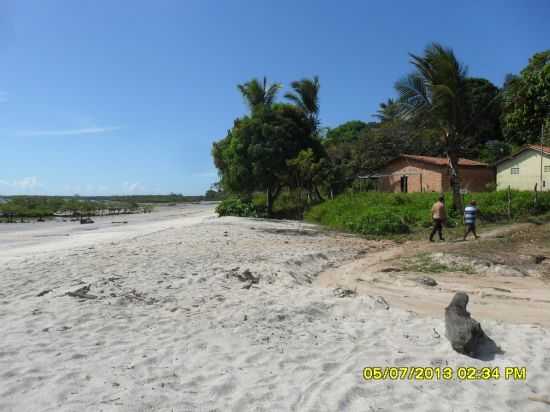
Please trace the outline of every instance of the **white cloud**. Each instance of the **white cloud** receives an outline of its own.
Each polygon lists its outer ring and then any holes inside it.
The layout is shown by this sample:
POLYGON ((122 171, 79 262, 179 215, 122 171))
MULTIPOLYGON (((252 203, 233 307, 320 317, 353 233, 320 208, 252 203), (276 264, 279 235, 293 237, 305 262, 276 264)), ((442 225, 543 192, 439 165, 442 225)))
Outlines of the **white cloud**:
POLYGON ((17 134, 19 136, 29 137, 42 136, 69 136, 86 135, 103 134, 119 130, 121 127, 88 127, 90 128, 70 129, 46 130, 36 130, 18 131, 17 134))

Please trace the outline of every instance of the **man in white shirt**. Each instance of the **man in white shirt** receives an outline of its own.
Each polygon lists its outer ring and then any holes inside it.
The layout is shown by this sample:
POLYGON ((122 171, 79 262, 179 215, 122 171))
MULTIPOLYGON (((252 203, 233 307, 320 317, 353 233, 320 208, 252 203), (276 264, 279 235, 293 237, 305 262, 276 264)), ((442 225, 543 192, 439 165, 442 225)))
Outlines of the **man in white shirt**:
POLYGON ((472 200, 469 204, 464 210, 464 223, 466 227, 464 238, 465 241, 469 233, 473 233, 473 234, 477 240, 479 237, 476 232, 476 221, 478 210, 476 206, 476 201, 472 200))

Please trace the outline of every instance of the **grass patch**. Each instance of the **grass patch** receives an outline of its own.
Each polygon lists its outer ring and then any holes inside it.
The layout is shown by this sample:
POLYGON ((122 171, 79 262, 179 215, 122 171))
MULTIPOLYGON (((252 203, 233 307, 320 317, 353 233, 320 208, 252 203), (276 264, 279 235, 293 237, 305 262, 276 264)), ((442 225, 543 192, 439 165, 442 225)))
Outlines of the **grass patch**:
MULTIPOLYGON (((305 213, 305 219, 311 222, 318 223, 335 229, 348 231, 369 236, 409 237, 413 234, 421 232, 425 234, 432 223, 431 216, 431 207, 438 197, 438 193, 390 193, 369 192, 365 193, 348 193, 313 207, 305 213)), ((508 192, 491 192, 470 194, 465 197, 465 201, 476 200, 480 211, 479 222, 484 225, 509 223, 531 219, 536 219, 542 223, 550 217, 550 192, 539 193, 537 203, 534 203, 534 196, 532 192, 525 192, 513 191, 511 195, 512 203, 508 204, 508 192)), ((462 234, 462 215, 449 212, 447 227, 453 233, 462 234)), ((452 195, 446 194, 446 205, 452 205, 452 195)))
POLYGON ((451 266, 437 261, 429 253, 423 253, 413 257, 403 259, 402 269, 409 272, 412 272, 428 274, 438 274, 448 272, 461 272, 469 274, 475 274, 476 272, 471 265, 455 265, 451 266))

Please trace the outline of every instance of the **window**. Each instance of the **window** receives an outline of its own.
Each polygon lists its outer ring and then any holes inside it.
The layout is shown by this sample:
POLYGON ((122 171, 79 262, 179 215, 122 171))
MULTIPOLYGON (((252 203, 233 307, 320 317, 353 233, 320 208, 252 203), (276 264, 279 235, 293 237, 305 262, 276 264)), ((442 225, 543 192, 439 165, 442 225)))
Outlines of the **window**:
POLYGON ((550 172, 550 165, 545 165, 544 168, 544 172, 550 172))
POLYGON ((519 175, 519 167, 515 167, 511 168, 511 174, 514 175, 519 175))

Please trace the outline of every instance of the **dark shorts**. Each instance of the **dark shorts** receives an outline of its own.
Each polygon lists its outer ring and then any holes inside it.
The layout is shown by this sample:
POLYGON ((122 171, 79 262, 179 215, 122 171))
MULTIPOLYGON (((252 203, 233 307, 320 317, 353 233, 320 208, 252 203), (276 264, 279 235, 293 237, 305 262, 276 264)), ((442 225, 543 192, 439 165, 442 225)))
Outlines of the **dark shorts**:
POLYGON ((476 224, 474 223, 467 223, 466 226, 467 230, 471 231, 475 231, 476 227, 476 224))

